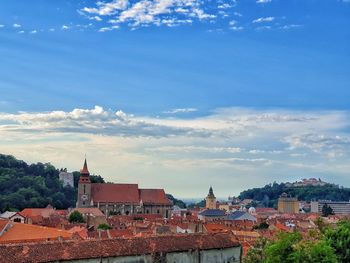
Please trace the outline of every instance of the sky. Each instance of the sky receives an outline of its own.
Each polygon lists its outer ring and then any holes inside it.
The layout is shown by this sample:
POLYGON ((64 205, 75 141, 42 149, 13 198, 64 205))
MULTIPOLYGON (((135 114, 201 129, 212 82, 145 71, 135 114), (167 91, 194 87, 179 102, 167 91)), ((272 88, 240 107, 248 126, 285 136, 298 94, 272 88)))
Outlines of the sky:
POLYGON ((205 197, 211 184, 217 197, 237 195, 243 190, 271 183, 292 181, 313 177, 344 186, 350 186, 350 0, 345 0, 63 0, 1 0, 0 5, 0 153, 13 155, 28 162, 50 162, 58 168, 67 168, 71 171, 80 170, 86 153, 91 173, 100 174, 108 181, 119 183, 137 183, 144 188, 163 188, 177 197, 186 198, 205 197))

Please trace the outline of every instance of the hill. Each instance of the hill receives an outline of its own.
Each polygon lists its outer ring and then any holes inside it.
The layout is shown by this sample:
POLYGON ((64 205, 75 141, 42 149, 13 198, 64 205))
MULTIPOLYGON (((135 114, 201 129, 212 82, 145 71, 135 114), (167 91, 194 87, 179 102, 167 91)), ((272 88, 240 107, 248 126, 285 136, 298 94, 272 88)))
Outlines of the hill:
MULTIPOLYGON (((75 187, 63 187, 62 183, 59 180, 59 170, 49 163, 38 163, 28 165, 25 161, 17 160, 14 156, 0 154, 0 211, 9 210, 21 210, 26 207, 44 207, 50 204, 59 209, 64 209, 75 206, 77 193, 76 188, 80 174, 79 172, 73 172, 75 187)), ((104 182, 103 177, 92 175, 91 181, 96 182, 104 182)))
MULTIPOLYGON (((49 204, 58 209, 66 209, 70 207, 76 207, 77 187, 80 175, 78 171, 73 172, 74 180, 74 187, 63 187, 62 183, 59 179, 59 174, 60 170, 56 168, 50 163, 44 163, 28 164, 9 155, 0 154, 0 212, 7 210, 21 210, 27 207, 36 208, 45 207, 49 204)), ((167 194, 168 198, 175 204, 182 208, 186 207, 185 203, 169 194, 167 194)), ((99 175, 90 175, 91 183, 105 183, 105 180, 99 175)))
POLYGON ((261 206, 270 207, 275 207, 277 203, 277 200, 282 193, 286 193, 292 196, 298 197, 298 199, 304 201, 321 200, 348 201, 350 197, 350 188, 341 187, 337 185, 327 183, 323 185, 313 186, 310 185, 306 186, 300 186, 296 187, 288 183, 283 183, 279 184, 275 182, 275 183, 266 185, 261 188, 255 188, 246 190, 240 193, 239 198, 242 199, 252 199, 258 202, 261 206))

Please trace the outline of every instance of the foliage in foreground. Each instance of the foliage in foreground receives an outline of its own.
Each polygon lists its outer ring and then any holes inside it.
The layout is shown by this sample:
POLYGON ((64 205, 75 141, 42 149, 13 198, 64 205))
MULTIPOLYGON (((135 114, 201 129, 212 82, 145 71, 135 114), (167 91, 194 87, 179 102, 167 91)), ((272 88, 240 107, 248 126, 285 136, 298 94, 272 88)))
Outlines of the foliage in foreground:
POLYGON ((316 262, 327 263, 346 263, 350 262, 350 221, 342 221, 334 228, 326 227, 318 232, 310 232, 307 238, 303 238, 301 234, 296 232, 292 233, 280 233, 275 240, 270 241, 264 238, 257 240, 255 246, 249 250, 244 260, 244 263, 312 263, 316 262))

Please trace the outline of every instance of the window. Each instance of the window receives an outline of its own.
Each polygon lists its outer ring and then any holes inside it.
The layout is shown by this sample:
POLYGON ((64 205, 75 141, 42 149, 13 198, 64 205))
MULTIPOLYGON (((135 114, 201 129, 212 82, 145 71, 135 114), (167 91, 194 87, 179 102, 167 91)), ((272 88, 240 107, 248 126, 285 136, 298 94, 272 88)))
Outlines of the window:
POLYGON ((21 223, 21 219, 19 218, 15 218, 14 221, 15 222, 21 223))
POLYGON ((149 210, 146 210, 146 213, 149 214, 149 210))
POLYGON ((161 213, 160 212, 159 208, 157 211, 157 214, 161 213))

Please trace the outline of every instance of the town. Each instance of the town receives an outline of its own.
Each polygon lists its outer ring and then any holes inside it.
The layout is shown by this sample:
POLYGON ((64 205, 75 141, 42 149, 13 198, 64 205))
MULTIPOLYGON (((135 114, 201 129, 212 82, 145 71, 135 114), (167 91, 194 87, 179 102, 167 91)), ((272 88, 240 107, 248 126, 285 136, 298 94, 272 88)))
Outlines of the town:
MULTIPOLYGON (((321 200, 306 202, 283 192, 278 199, 277 208, 256 206, 257 200, 229 197, 227 201, 217 200, 212 186, 210 186, 202 206, 195 204, 189 207, 180 207, 168 199, 164 189, 143 189, 134 184, 92 183, 86 158, 85 159, 78 183, 76 206, 66 209, 58 209, 50 205, 43 208, 27 207, 20 211, 4 211, 0 215, 0 262, 39 262, 58 261, 77 262, 83 260, 94 262, 126 262, 243 262, 260 239, 273 240, 281 233, 297 233, 306 238, 313 231, 322 231, 321 226, 335 227, 339 222, 350 221, 350 201, 321 200)), ((324 186, 328 183, 312 178, 293 183, 288 183, 287 187, 324 186)), ((64 187, 74 187, 73 174, 61 169, 59 179, 64 187)))

